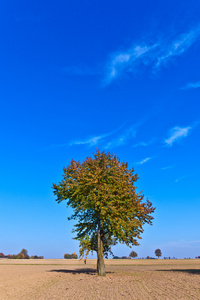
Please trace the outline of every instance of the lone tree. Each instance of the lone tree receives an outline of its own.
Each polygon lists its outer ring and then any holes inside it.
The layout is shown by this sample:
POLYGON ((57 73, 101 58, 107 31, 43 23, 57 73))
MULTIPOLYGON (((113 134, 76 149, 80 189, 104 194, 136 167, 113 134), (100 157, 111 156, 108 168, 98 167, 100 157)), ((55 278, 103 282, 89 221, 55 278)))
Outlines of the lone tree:
POLYGON ((74 212, 67 220, 77 220, 74 231, 76 235, 75 239, 80 241, 80 256, 88 255, 89 252, 97 251, 97 269, 98 275, 105 275, 104 255, 107 255, 111 250, 110 246, 118 241, 124 243, 128 246, 133 245, 139 245, 136 239, 141 239, 140 235, 143 231, 143 226, 145 223, 152 224, 153 217, 151 215, 155 209, 150 201, 143 202, 144 197, 141 192, 137 193, 134 185, 138 178, 137 174, 134 174, 134 169, 128 169, 128 164, 123 162, 115 155, 97 150, 93 158, 87 157, 82 163, 72 160, 68 166, 64 169, 63 179, 57 184, 53 184, 54 195, 56 195, 58 204, 67 199, 67 206, 72 207, 74 212))
POLYGON ((155 251, 155 255, 159 258, 161 256, 162 256, 161 250, 160 249, 156 249, 155 251))
POLYGON ((22 249, 20 253, 23 254, 24 254, 25 258, 29 258, 28 251, 26 249, 22 249))
POLYGON ((130 251, 132 252, 128 255, 133 258, 134 258, 138 256, 136 252, 134 251, 130 251))

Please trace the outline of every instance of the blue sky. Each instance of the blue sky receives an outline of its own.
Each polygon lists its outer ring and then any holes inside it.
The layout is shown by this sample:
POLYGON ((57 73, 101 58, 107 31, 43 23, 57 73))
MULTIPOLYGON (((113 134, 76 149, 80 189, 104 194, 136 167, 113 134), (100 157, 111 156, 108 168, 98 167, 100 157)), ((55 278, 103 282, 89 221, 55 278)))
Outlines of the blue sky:
MULTIPOLYGON (((115 153, 123 160, 128 162, 130 167, 134 167, 140 178, 137 185, 156 207, 153 226, 145 226, 140 245, 134 249, 140 257, 153 256, 155 249, 160 248, 164 256, 184 258, 200 255, 199 217, 200 203, 199 175, 200 157, 199 153, 200 143, 200 34, 199 1, 148 1, 122 0, 92 1, 87 0, 67 1, 5 1, 1 2, 0 17, 0 97, 1 101, 0 120, 1 131, 0 162, 0 227, 0 252, 7 254, 17 253, 23 248, 28 249, 29 254, 43 255, 47 258, 62 258, 64 253, 78 252, 78 243, 72 239, 73 222, 66 221, 72 210, 65 208, 65 203, 57 204, 53 195, 51 185, 61 180, 63 169, 73 159, 82 161, 86 156, 91 156, 96 148, 115 153)), ((118 245, 113 248, 114 255, 128 255, 131 250, 123 245, 118 245)))

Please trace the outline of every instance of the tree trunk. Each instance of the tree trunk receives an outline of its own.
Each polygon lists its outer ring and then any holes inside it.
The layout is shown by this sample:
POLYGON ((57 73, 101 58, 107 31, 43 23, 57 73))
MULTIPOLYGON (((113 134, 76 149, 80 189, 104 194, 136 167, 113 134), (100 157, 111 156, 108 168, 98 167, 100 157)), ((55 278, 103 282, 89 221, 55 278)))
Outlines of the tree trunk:
POLYGON ((103 246, 102 235, 100 219, 99 217, 98 224, 98 241, 97 258, 97 272, 99 276, 104 276, 106 275, 105 270, 104 257, 103 250, 103 246))

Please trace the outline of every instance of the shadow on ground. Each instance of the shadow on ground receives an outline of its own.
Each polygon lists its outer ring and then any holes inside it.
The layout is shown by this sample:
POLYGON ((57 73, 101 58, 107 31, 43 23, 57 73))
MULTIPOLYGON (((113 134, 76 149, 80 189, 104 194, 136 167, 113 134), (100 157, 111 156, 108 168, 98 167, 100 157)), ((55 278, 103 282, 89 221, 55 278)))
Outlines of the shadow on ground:
POLYGON ((157 270, 157 271, 172 272, 182 272, 192 274, 199 274, 200 276, 200 269, 167 269, 169 270, 165 269, 167 270, 157 270))
POLYGON ((74 270, 66 269, 56 269, 48 271, 49 272, 67 273, 74 274, 74 275, 77 274, 81 274, 96 275, 97 273, 95 269, 89 268, 80 268, 76 269, 72 269, 74 270))
MULTIPOLYGON (((73 274, 73 275, 78 274, 84 274, 93 275, 97 275, 97 270, 92 268, 80 268, 76 269, 72 269, 74 270, 66 269, 54 269, 46 272, 52 272, 73 274)), ((106 274, 109 274, 114 272, 106 272, 106 274)))

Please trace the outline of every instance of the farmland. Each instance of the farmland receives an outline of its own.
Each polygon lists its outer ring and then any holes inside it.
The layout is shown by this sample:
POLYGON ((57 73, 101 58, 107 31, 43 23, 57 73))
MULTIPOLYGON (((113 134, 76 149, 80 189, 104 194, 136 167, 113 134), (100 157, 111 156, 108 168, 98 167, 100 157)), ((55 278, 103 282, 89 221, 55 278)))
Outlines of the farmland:
POLYGON ((191 259, 185 260, 139 260, 105 260, 107 273, 106 277, 100 277, 96 275, 96 259, 88 259, 85 266, 83 260, 48 259, 38 260, 18 260, 0 259, 0 275, 1 279, 0 286, 0 299, 84 299, 163 299, 200 299, 200 260, 191 259))

